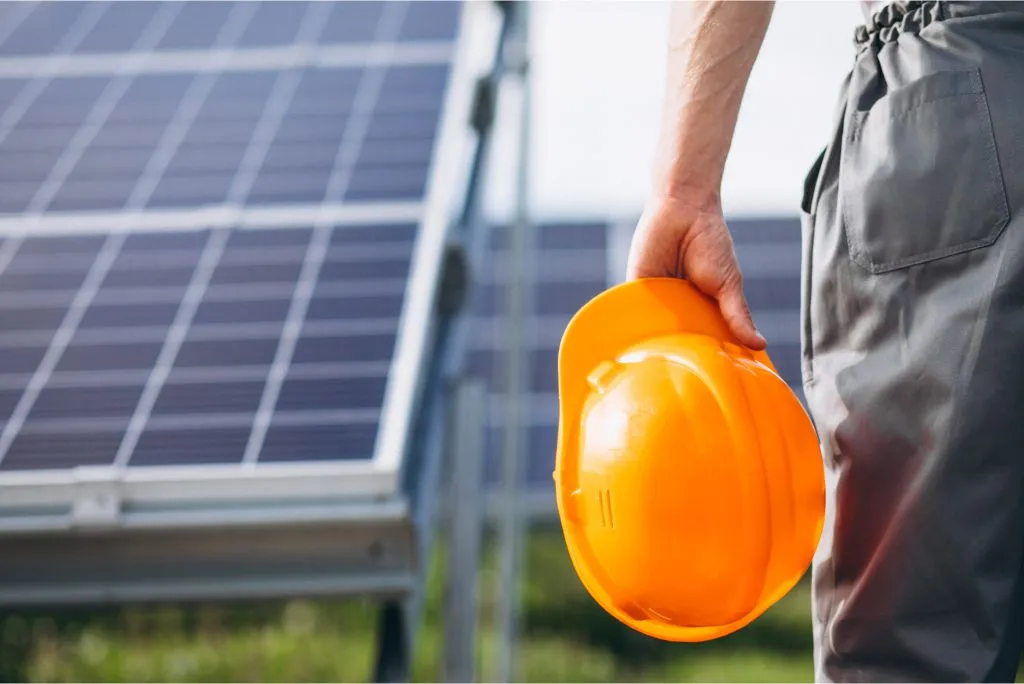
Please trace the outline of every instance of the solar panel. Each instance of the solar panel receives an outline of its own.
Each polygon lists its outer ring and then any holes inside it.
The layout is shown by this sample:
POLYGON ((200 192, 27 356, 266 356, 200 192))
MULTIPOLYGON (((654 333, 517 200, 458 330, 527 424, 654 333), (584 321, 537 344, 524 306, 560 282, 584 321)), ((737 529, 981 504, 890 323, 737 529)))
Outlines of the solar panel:
MULTIPOLYGON (((533 270, 536 280, 530 285, 530 318, 527 329, 529 378, 525 412, 524 510, 533 515, 550 516, 554 514, 552 475, 557 437, 557 357, 559 340, 572 315, 592 297, 623 278, 633 222, 618 223, 581 221, 569 223, 549 223, 535 226, 534 253, 526 256, 537 266, 533 270)), ((781 376, 802 400, 799 322, 800 227, 796 219, 733 219, 729 224, 745 281, 745 291, 755 319, 770 341, 771 358, 781 376)), ((490 399, 485 477, 489 487, 496 487, 501 476, 502 438, 504 429, 504 353, 502 323, 507 272, 506 229, 496 226, 471 306, 475 318, 475 339, 467 355, 467 371, 483 379, 489 387, 490 399)))
POLYGON ((479 9, 459 2, 125 2, 28 3, 0 10, 0 356, 0 484, 17 485, 16 495, 0 500, 0 529, 17 529, 36 513, 62 528, 82 477, 114 482, 127 502, 210 502, 226 498, 279 502, 283 496, 322 501, 347 495, 369 500, 397 491, 424 369, 444 241, 463 181, 472 88, 493 57, 480 57, 479 9), (234 489, 223 484, 232 478, 247 483, 234 489))

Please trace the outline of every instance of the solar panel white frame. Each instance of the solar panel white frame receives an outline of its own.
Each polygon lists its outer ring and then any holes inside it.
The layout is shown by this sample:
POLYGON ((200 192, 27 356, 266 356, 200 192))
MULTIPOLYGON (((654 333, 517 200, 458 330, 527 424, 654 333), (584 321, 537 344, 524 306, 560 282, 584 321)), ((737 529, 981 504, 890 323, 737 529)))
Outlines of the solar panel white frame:
MULTIPOLYGON (((407 202, 377 204, 252 207, 223 206, 182 210, 94 213, 0 218, 0 233, 65 234, 100 228, 125 231, 205 228, 214 225, 237 225, 246 229, 330 221, 337 224, 417 218, 419 226, 372 458, 365 461, 161 466, 93 466, 51 471, 12 471, 0 473, 0 532, 9 533, 70 529, 80 525, 153 526, 186 519, 191 524, 255 523, 270 518, 358 520, 366 516, 366 501, 377 501, 391 513, 404 515, 403 503, 387 502, 399 493, 400 475, 425 370, 428 337, 449 225, 464 193, 475 136, 468 123, 477 79, 490 70, 500 25, 497 9, 491 3, 463 2, 459 29, 423 203, 407 202), (268 501, 287 502, 291 513, 275 512, 268 501), (244 503, 261 504, 260 512, 236 508, 244 503), (337 506, 346 499, 353 504, 337 506)), ((88 56, 64 61, 61 70, 88 56)), ((336 59, 344 61, 346 53, 339 47, 336 59)))

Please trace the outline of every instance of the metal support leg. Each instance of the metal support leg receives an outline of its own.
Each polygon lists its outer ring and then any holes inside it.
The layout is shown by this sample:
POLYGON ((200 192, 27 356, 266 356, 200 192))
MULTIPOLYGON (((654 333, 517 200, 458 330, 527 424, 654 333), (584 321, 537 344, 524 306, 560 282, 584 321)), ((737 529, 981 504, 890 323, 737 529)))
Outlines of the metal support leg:
POLYGON ((486 394, 482 381, 466 377, 455 384, 453 395, 454 402, 449 434, 450 478, 448 516, 449 521, 448 564, 445 588, 443 682, 476 682, 476 639, 478 596, 478 575, 482 528, 482 464, 484 451, 486 394))
POLYGON ((509 234, 507 297, 503 332, 506 344, 505 398, 506 402, 501 478, 501 510, 499 524, 499 572, 500 592, 496 609, 498 644, 494 681, 516 682, 517 643, 519 616, 519 587, 523 525, 518 508, 523 462, 526 455, 524 405, 529 390, 528 345, 532 279, 530 255, 534 253, 528 207, 531 92, 529 74, 529 2, 519 2, 514 4, 515 40, 510 41, 510 69, 517 75, 521 90, 519 130, 519 152, 517 164, 515 215, 509 234))
POLYGON ((407 606, 401 601, 388 601, 381 606, 378 630, 378 651, 375 669, 374 681, 384 683, 397 683, 410 681, 411 659, 407 606))

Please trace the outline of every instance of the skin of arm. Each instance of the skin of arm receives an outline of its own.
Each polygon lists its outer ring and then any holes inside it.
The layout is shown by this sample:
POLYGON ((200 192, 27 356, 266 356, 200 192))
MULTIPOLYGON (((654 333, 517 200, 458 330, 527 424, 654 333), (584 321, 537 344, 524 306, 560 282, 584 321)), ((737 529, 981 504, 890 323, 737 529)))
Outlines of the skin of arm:
POLYGON ((627 277, 685 277, 707 295, 715 299, 734 334, 746 345, 757 350, 765 347, 764 338, 756 331, 743 293, 742 279, 721 207, 721 181, 744 92, 772 16, 775 3, 751 0, 702 2, 677 1, 671 4, 667 80, 650 198, 632 239, 627 277))

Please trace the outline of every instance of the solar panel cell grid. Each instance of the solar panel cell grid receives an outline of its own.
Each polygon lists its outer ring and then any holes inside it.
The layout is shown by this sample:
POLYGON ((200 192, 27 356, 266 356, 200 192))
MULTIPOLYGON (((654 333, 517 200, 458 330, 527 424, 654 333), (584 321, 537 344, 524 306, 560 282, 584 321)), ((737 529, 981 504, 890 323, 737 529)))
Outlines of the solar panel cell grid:
POLYGON ((226 247, 228 255, 234 249, 257 248, 261 247, 270 248, 297 246, 304 247, 308 245, 312 232, 309 228, 285 228, 283 229, 265 229, 249 231, 233 231, 229 237, 226 247))
POLYGON ((81 285, 87 272, 87 268, 56 271, 26 272, 11 272, 0 275, 0 291, 15 292, 25 290, 54 290, 75 289, 81 285))
POLYGON ((161 466, 240 463, 249 437, 250 429, 245 425, 237 427, 217 427, 195 428, 183 430, 177 427, 165 429, 147 429, 142 434, 132 456, 132 466, 161 466))
POLYGON ((277 45, 290 43, 297 38, 301 24, 308 10, 308 3, 302 2, 267 2, 260 5, 255 14, 238 43, 239 47, 251 47, 277 45))
POLYGON ((51 150, 49 151, 25 152, 12 151, 8 152, 0 152, 0 181, 20 182, 26 177, 41 180, 59 157, 59 150, 51 150))
POLYGON ((67 310, 67 306, 52 306, 48 307, 4 309, 0 309, 0 330, 7 332, 49 330, 55 330, 59 325, 67 310))
POLYGON ((253 338, 241 340, 234 339, 220 340, 194 340, 186 339, 176 358, 176 365, 180 367, 204 366, 211 367, 239 365, 269 365, 273 359, 278 345, 276 337, 269 337, 264 339, 253 338))
POLYGON ((383 2, 366 2, 364 3, 338 3, 333 6, 321 33, 321 39, 326 42, 337 42, 341 43, 363 41, 373 34, 379 22, 383 9, 383 2))
POLYGON ((360 297, 338 296, 340 297, 315 296, 311 299, 307 314, 307 319, 314 320, 329 320, 376 317, 392 317, 397 320, 401 312, 403 298, 400 293, 391 295, 375 295, 360 297))
POLYGON ((347 122, 347 113, 298 111, 289 114, 279 127, 274 144, 283 146, 304 144, 315 145, 329 149, 336 154, 336 148, 340 144, 342 133, 347 122))
POLYGON ((245 323, 268 322, 283 322, 287 314, 290 304, 290 299, 283 298, 277 299, 269 299, 264 298, 253 300, 231 301, 203 301, 199 306, 193 319, 193 324, 214 323, 245 323))
POLYGON ((18 25, 17 30, 0 43, 0 54, 9 55, 42 54, 56 51, 61 41, 82 17, 84 6, 78 3, 40 3, 33 7, 26 18, 18 25))
MULTIPOLYGON (((14 346, 0 339, 0 374, 20 374, 31 373, 38 365, 45 353, 45 346, 24 345, 14 346)), ((45 344, 48 340, 44 340, 41 344, 45 344)))
POLYGON ((269 264, 222 264, 217 267, 211 279, 211 284, 229 284, 279 282, 283 283, 294 282, 298 277, 302 267, 302 262, 299 258, 292 262, 269 264))
POLYGON ((15 438, 0 465, 0 470, 23 470, 64 469, 82 466, 108 465, 112 463, 123 431, 92 427, 91 429, 65 433, 43 432, 38 433, 21 431, 15 438))
POLYGON ((412 241, 416 235, 416 225, 407 223, 397 223, 395 224, 381 224, 342 226, 335 229, 330 238, 330 244, 332 252, 336 248, 342 248, 349 245, 379 242, 397 242, 405 240, 412 241))
MULTIPOLYGON (((190 76, 161 74, 135 77, 86 142, 86 147, 54 193, 51 209, 63 211, 113 209, 124 206, 173 123, 195 79, 190 76)), ((147 206, 167 208, 225 201, 232 180, 254 139, 261 116, 272 103, 281 71, 226 73, 218 76, 162 170, 147 206)), ((322 202, 330 174, 338 159, 342 136, 363 69, 311 69, 303 71, 294 96, 261 162, 251 191, 250 202, 322 202)), ((422 194, 448 68, 434 65, 388 68, 378 97, 386 112, 372 119, 363 138, 371 143, 365 153, 356 147, 357 165, 345 199, 349 201, 412 198, 422 194), (393 141, 408 138, 418 143, 407 149, 393 141)), ((106 77, 55 78, 43 89, 0 149, 28 151, 65 147, 112 81, 106 77)), ((21 187, 5 189, 0 209, 17 212, 26 208, 51 167, 40 158, 34 166, 37 176, 20 175, 21 187)))
POLYGON ((98 328, 145 326, 170 326, 178 309, 178 303, 165 303, 98 305, 94 304, 88 308, 79 325, 80 329, 98 328))
POLYGON ((349 262, 345 261, 324 263, 320 272, 320 278, 325 281, 336 280, 365 279, 370 280, 378 278, 402 278, 408 274, 410 263, 408 256, 395 256, 390 258, 385 257, 375 258, 369 257, 364 261, 349 262))
MULTIPOLYGON (((45 131, 52 128, 60 128, 77 129, 92 107, 97 101, 103 89, 111 83, 110 79, 105 78, 89 79, 95 83, 96 91, 91 93, 92 87, 85 89, 75 86, 79 92, 67 92, 67 88, 63 89, 59 87, 69 82, 65 79, 53 81, 31 105, 11 132, 16 140, 18 132, 27 131, 45 131)), ((54 143, 36 139, 30 135, 26 138, 31 142, 54 143)))
POLYGON ((301 461, 352 460, 362 459, 366 453, 372 452, 377 431, 375 423, 333 423, 328 424, 295 426, 272 424, 267 433, 263 448, 258 460, 265 463, 301 461))
POLYGON ((77 420, 90 417, 123 417, 126 423, 142 392, 142 383, 131 386, 106 386, 46 388, 39 394, 29 415, 27 423, 31 423, 35 420, 61 418, 77 420))
POLYGON ((428 7, 415 3, 410 4, 407 17, 399 34, 401 40, 452 40, 455 36, 455 31, 458 24, 459 3, 440 0, 432 7, 428 7))
POLYGON ((24 387, 2 387, 0 390, 0 421, 6 421, 11 415, 23 391, 24 387))
MULTIPOLYGON (((75 429, 84 418, 107 419, 125 427, 140 397, 143 383, 126 375, 95 378, 82 386, 66 387, 68 371, 147 369, 154 364, 168 326, 179 309, 177 300, 159 303, 94 304, 85 310, 78 331, 65 351, 48 386, 38 395, 25 423, 27 430, 43 421, 52 432, 75 429), (113 338, 125 336, 114 331, 128 329, 153 338, 150 342, 116 343, 113 338), (76 407, 90 395, 96 399, 86 411, 77 412, 76 407), (106 339, 100 343, 96 336, 102 332, 106 339)), ((235 366, 263 366, 254 380, 196 382, 172 378, 161 390, 152 411, 153 416, 200 414, 207 415, 255 413, 263 393, 265 374, 277 351, 280 329, 262 340, 241 335, 237 338, 197 340, 207 325, 282 319, 291 299, 279 298, 271 311, 263 300, 217 308, 203 301, 176 359, 175 369, 204 365, 214 369, 235 366)), ((328 369, 328 376, 304 377, 300 372, 286 378, 277 403, 277 412, 335 409, 376 409, 383 397, 386 363, 367 377, 352 376, 353 368, 328 369)), ((194 274, 194 267, 172 265, 198 255, 196 242, 207 234, 183 233, 192 245, 183 249, 180 242, 166 237, 134 244, 114 262, 107 276, 108 293, 137 284, 186 283, 194 274)), ((392 352, 395 333, 336 337, 300 336, 293 361, 295 369, 309 363, 386 361, 392 352)), ((301 264, 297 259, 291 263, 221 266, 213 271, 227 281, 244 281, 253 274, 293 284, 301 264)), ((264 254, 258 244, 294 242, 296 237, 278 232, 263 237, 247 236, 227 241, 246 258, 264 254)), ((332 318, 323 313, 320 320, 336 320, 363 314, 379 316, 381 312, 370 307, 359 309, 360 297, 316 298, 317 306, 350 306, 332 318)), ((64 259, 85 249, 96 250, 96 242, 65 244, 64 259)), ((154 463, 160 461, 152 436, 145 439, 144 460, 154 463)), ((45 321, 39 319, 34 327, 43 329, 59 325, 58 314, 45 310, 45 321)), ((43 285, 53 285, 53 278, 68 275, 66 262, 63 270, 49 271, 43 285)), ((214 449, 211 455, 193 457, 205 461, 226 459, 224 450, 214 449)), ((348 258, 332 264, 339 269, 361 263, 348 258)), ((77 258, 77 273, 84 273, 89 262, 77 258)), ((390 251, 407 252, 404 243, 390 244, 390 251)), ((388 242, 383 247, 367 246, 363 250, 389 252, 388 242)), ((399 296, 388 299, 395 310, 401 305, 399 296)))
POLYGON ((381 406, 386 379, 382 376, 314 379, 308 378, 287 378, 282 386, 277 405, 279 411, 291 411, 337 409, 370 409, 381 406))
MULTIPOLYGON (((71 180, 64 183, 48 203, 49 208, 56 211, 83 211, 103 209, 124 204, 135 185, 135 179, 129 178, 120 179, 108 178, 101 180, 71 180)), ((27 209, 36 194, 26 195, 26 201, 23 208, 27 209)))
POLYGON ((115 260, 112 269, 117 270, 142 270, 165 269, 178 269, 187 268, 193 270, 202 253, 202 249, 190 248, 169 248, 162 251, 151 252, 145 251, 126 251, 122 249, 115 260))
POLYGON ((347 201, 369 201, 413 199, 424 194, 428 168, 409 168, 403 167, 385 168, 361 167, 357 166, 355 178, 350 182, 348 190, 345 196, 347 201))
POLYGON ((141 269, 134 267, 116 267, 111 269, 102 283, 107 287, 160 286, 182 286, 188 283, 192 276, 195 269, 194 265, 168 268, 141 269))
POLYGON ((192 2, 185 5, 158 44, 157 50, 179 50, 208 48, 213 45, 232 11, 237 11, 230 2, 192 2))
POLYGON ((165 180, 169 177, 206 177, 213 176, 224 178, 233 176, 234 172, 243 159, 246 149, 245 145, 230 143, 222 144, 213 143, 209 144, 186 144, 179 147, 164 171, 165 180))
POLYGON ((318 203, 324 201, 331 170, 327 168, 313 170, 273 172, 267 169, 260 172, 252 188, 250 195, 250 201, 266 204, 285 203, 318 203))
MULTIPOLYGON (((155 362, 161 346, 160 341, 134 342, 119 343, 114 340, 100 343, 80 339, 84 337, 80 332, 64 352, 56 368, 57 371, 104 370, 150 368, 155 362)), ((160 329, 154 337, 164 334, 164 330, 160 329)), ((43 357, 41 352, 39 358, 43 357)))
MULTIPOLYGON (((325 229, 330 243, 322 253, 311 249, 309 227, 112 233, 23 239, 9 266, 0 265, 0 469, 19 469, 113 463, 139 465, 368 458, 372 454, 418 230, 415 224, 369 224, 325 229), (264 440, 253 422, 258 412, 270 423, 264 440), (39 392, 22 393, 30 378, 39 392), (278 392, 272 377, 284 377, 278 392)), ((356 62, 339 67, 302 65, 303 52, 272 51, 301 41, 373 44, 388 35, 400 41, 450 41, 455 37, 459 4, 337 3, 123 3, 44 3, 0 14, 0 58, 58 53, 92 55, 73 65, 88 72, 31 78, 0 76, 0 211, 49 213, 191 208, 230 201, 249 206, 422 199, 450 71, 441 51, 419 63, 388 66, 386 53, 356 50, 331 54, 356 62), (116 69, 155 47, 164 72, 152 70, 144 58, 132 62, 138 73, 116 69), (170 50, 206 50, 215 46, 228 52, 171 56, 170 50), (211 67, 220 54, 230 69, 211 67), (98 53, 119 53, 124 59, 111 60, 98 53)))
POLYGON ((144 148, 122 148, 106 149, 97 147, 86 150, 82 155, 68 177, 68 181, 86 180, 100 176, 106 178, 133 179, 138 177, 145 169, 150 157, 149 151, 144 148))
POLYGON ((138 35, 144 31, 157 14, 158 6, 154 3, 133 2, 113 3, 103 15, 95 26, 78 46, 76 52, 84 53, 95 52, 122 52, 131 50, 138 35))
MULTIPOLYGON (((134 122, 130 123, 103 126, 94 136, 90 144, 92 148, 112 149, 121 148, 144 148, 150 154, 166 131, 167 126, 160 122, 134 122)), ((47 133, 47 138, 55 134, 47 133)), ((68 141, 72 135, 66 135, 68 141)), ((64 146, 66 141, 59 145, 64 146)), ((59 134, 65 136, 63 131, 59 134)))
POLYGON ((304 169, 313 170, 319 176, 327 176, 334 165, 337 151, 314 142, 289 143, 276 143, 270 146, 263 161, 263 168, 271 172, 285 172, 304 169))
POLYGON ((170 414, 248 413, 255 413, 265 384, 262 380, 246 382, 205 382, 177 383, 169 382, 163 386, 153 410, 153 415, 170 414))
POLYGON ((341 337, 317 337, 301 336, 298 340, 293 359, 294 364, 352 361, 360 362, 385 361, 390 358, 394 347, 395 337, 393 333, 380 333, 382 334, 356 335, 341 337))
MULTIPOLYGON (((128 234, 121 250, 124 253, 139 251, 163 252, 169 249, 195 249, 197 254, 207 242, 209 238, 209 231, 203 230, 193 231, 155 232, 137 232, 128 234)), ((65 241, 70 238, 50 238, 65 241)), ((98 238, 90 237, 84 239, 95 240, 98 238)))

